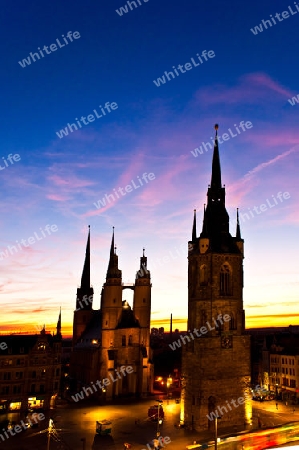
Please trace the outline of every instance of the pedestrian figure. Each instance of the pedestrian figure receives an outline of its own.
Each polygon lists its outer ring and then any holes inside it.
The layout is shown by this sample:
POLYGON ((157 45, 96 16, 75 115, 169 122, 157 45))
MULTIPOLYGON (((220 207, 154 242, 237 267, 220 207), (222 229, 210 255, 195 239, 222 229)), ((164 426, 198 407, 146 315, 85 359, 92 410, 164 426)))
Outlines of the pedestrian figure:
POLYGON ((278 403, 276 403, 276 408, 278 411, 278 403))
POLYGON ((159 440, 158 439, 154 439, 153 442, 154 448, 155 450, 159 450, 159 440))
POLYGON ((288 402, 286 400, 285 405, 288 406, 288 402))

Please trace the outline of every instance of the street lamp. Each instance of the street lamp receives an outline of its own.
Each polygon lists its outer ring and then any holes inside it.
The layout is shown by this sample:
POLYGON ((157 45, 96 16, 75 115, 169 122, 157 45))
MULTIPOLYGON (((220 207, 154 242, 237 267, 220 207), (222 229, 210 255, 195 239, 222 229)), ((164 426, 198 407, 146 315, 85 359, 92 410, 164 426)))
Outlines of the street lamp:
MULTIPOLYGON (((157 422, 157 430, 156 434, 158 438, 160 436, 159 427, 160 423, 159 412, 160 405, 164 402, 161 400, 156 400, 158 403, 158 407, 157 422)), ((161 423, 162 425, 162 421, 161 419, 161 423)))
POLYGON ((50 418, 49 420, 48 431, 47 429, 48 433, 47 450, 50 450, 50 446, 51 432, 52 434, 54 430, 53 429, 54 423, 52 418, 50 418))
POLYGON ((218 412, 217 411, 217 416, 215 418, 215 450, 217 450, 218 432, 218 419, 221 419, 221 416, 218 416, 218 412))

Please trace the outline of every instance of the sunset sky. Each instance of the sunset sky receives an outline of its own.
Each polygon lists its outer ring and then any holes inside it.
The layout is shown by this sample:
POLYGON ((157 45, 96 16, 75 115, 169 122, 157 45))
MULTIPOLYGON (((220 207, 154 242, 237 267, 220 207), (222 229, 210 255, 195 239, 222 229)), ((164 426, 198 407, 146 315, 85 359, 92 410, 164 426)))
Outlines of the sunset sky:
MULTIPOLYGON (((1 103, 2 107, 0 169, 1 202, 0 229, 0 291, 1 313, 0 332, 33 331, 45 323, 48 330, 53 331, 61 308, 63 336, 70 335, 77 290, 82 273, 88 229, 91 225, 91 279, 95 292, 94 307, 99 309, 101 287, 105 280, 113 225, 123 282, 133 282, 144 246, 152 279, 152 326, 168 326, 171 311, 175 327, 186 330, 187 308, 187 244, 191 237, 193 210, 197 209, 198 232, 201 231, 202 214, 211 173, 212 151, 209 147, 195 157, 192 152, 214 137, 214 124, 219 122, 219 136, 228 133, 229 138, 220 145, 222 181, 226 186, 226 204, 230 217, 230 232, 235 235, 237 206, 240 212, 241 233, 245 241, 244 280, 244 303, 247 327, 299 324, 298 310, 299 138, 298 134, 299 102, 293 105, 287 100, 299 94, 299 69, 297 48, 299 16, 293 2, 266 0, 262 2, 175 0, 136 0, 137 7, 121 15, 115 11, 126 4, 125 0, 63 0, 34 0, 30 2, 3 0, 0 21, 1 45, 1 103), (289 11, 289 16, 263 28, 255 34, 250 29, 284 11, 289 11), (89 122, 84 119, 65 136, 57 137, 61 130, 89 115, 93 115, 89 122), (177 74, 158 87, 156 79, 175 69, 177 74), (139 184, 144 173, 154 174, 147 183, 139 184), (244 131, 239 127, 240 121, 251 122, 252 126, 244 131), (214 52, 214 57, 200 57, 204 50, 214 52), (42 57, 29 57, 45 47, 42 57), (97 208, 98 201, 106 198, 106 205, 97 208), (114 195, 120 187, 125 194, 114 195)), ((125 297, 132 305, 132 292, 125 291, 125 297)))

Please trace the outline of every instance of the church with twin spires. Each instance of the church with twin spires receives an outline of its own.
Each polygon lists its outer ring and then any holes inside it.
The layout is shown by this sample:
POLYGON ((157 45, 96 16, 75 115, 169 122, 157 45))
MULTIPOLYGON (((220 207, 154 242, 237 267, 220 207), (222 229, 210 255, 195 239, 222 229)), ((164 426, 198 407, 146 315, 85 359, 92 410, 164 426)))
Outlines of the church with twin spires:
POLYGON ((140 259, 140 268, 135 277, 135 283, 127 285, 122 282, 122 273, 118 266, 118 258, 114 244, 114 229, 112 237, 106 280, 102 288, 100 309, 93 309, 93 297, 94 293, 90 278, 90 230, 89 230, 87 242, 85 259, 80 286, 77 290, 76 308, 73 321, 73 346, 71 356, 70 375, 76 383, 76 390, 96 381, 113 376, 123 366, 131 366, 134 370, 126 376, 110 384, 93 395, 105 400, 121 396, 133 395, 137 397, 145 396, 152 391, 153 381, 153 366, 151 358, 150 339, 151 289, 151 280, 150 273, 147 269, 147 258, 144 254, 140 259), (123 299, 123 292, 126 288, 134 291, 132 309, 127 301, 123 299))
POLYGON ((213 319, 229 315, 230 319, 199 337, 189 337, 188 342, 183 346, 182 367, 181 422, 199 431, 206 429, 213 429, 215 425, 215 417, 219 417, 218 427, 224 428, 228 426, 250 424, 252 417, 250 386, 250 336, 245 335, 245 312, 243 308, 243 275, 244 241, 241 237, 240 225, 237 211, 236 237, 231 235, 229 229, 229 218, 225 204, 225 188, 222 184, 217 130, 219 125, 215 125, 216 134, 214 145, 211 182, 207 192, 207 204, 204 210, 202 229, 198 237, 195 210, 193 222, 192 237, 188 244, 188 328, 189 332, 214 323, 213 319), (240 398, 240 404, 235 402, 240 398))

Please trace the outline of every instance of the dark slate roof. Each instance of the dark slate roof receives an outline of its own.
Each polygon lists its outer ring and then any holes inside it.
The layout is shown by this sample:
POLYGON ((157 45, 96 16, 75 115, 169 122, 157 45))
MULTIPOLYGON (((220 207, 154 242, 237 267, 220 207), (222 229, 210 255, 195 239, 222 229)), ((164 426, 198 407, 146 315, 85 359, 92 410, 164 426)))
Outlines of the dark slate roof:
POLYGON ((79 341, 75 346, 75 348, 97 348, 99 347, 101 343, 102 323, 102 317, 101 310, 95 310, 94 309, 93 314, 91 321, 87 327, 85 331, 79 341), (92 343, 93 340, 97 340, 97 344, 92 343))
POLYGON ((126 301, 123 301, 123 308, 121 317, 117 326, 116 329, 135 328, 140 328, 140 326, 139 322, 135 317, 134 313, 129 305, 126 301))
POLYGON ((48 344, 52 347, 54 340, 53 335, 47 333, 43 336, 39 334, 33 335, 0 335, 0 342, 5 342, 8 348, 5 350, 0 350, 0 355, 20 355, 29 354, 30 350, 34 347, 37 341, 41 337, 46 336, 48 344), (25 350, 21 352, 21 348, 25 350), (9 349, 12 351, 9 353, 9 349))

